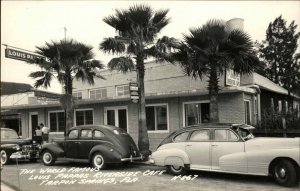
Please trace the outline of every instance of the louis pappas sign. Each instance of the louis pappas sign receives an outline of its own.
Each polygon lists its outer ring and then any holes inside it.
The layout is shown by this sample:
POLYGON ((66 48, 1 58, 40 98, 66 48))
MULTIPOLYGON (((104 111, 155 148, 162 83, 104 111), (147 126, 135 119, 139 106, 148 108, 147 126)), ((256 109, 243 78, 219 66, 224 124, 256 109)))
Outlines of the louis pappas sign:
POLYGON ((240 86, 240 74, 235 73, 233 70, 229 69, 227 71, 226 69, 225 80, 225 85, 230 86, 240 86))
POLYGON ((130 96, 133 103, 138 103, 139 99, 138 92, 138 84, 133 82, 130 82, 129 86, 130 90, 130 96))
POLYGON ((36 55, 21 51, 12 49, 10 48, 6 48, 5 51, 5 57, 13 59, 25 61, 29 62, 35 60, 41 59, 45 59, 46 58, 36 55))

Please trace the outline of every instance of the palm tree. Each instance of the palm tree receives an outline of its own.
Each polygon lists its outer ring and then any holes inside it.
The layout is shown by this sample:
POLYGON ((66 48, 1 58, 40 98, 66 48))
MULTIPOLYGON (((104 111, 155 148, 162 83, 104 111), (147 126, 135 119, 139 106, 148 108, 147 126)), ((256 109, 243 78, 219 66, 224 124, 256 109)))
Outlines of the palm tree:
POLYGON ((94 56, 92 52, 92 47, 88 45, 74 41, 75 40, 69 39, 71 40, 63 40, 56 42, 46 43, 46 45, 41 47, 35 47, 38 49, 36 53, 44 57, 43 59, 32 60, 32 64, 38 65, 41 69, 41 71, 32 72, 29 76, 32 78, 37 79, 34 85, 35 88, 42 87, 46 88, 50 87, 52 79, 56 78, 63 87, 64 89, 64 95, 60 98, 61 106, 66 110, 66 130, 73 126, 73 115, 74 111, 75 103, 74 99, 72 95, 73 87, 73 81, 74 79, 89 83, 90 84, 94 84, 94 78, 98 77, 102 78, 102 76, 98 74, 98 70, 103 68, 103 65, 97 60, 93 60, 94 56), (47 60, 47 62, 45 58, 49 59, 47 60))
POLYGON ((238 74, 250 74, 259 63, 259 62, 254 52, 253 44, 248 34, 238 29, 231 29, 225 25, 227 24, 220 20, 211 20, 201 27, 190 29, 190 34, 184 35, 184 39, 179 48, 178 52, 174 54, 174 58, 178 61, 183 68, 186 74, 195 78, 199 77, 202 81, 203 76, 208 77, 208 87, 210 102, 210 122, 219 122, 218 107, 218 103, 219 81, 220 75, 224 74, 227 69, 231 69, 238 74))
POLYGON ((160 39, 156 39, 158 34, 169 22, 169 18, 167 18, 168 10, 153 11, 151 7, 144 5, 135 5, 126 10, 116 10, 115 14, 104 18, 103 21, 112 27, 118 32, 117 36, 104 39, 100 44, 100 49, 106 53, 111 53, 119 56, 110 60, 108 67, 112 70, 117 70, 125 73, 136 68, 137 76, 137 81, 139 89, 138 119, 139 133, 138 145, 140 150, 146 155, 149 154, 149 142, 146 123, 145 102, 144 80, 145 72, 145 68, 144 61, 149 57, 153 57, 159 60, 171 61, 167 53, 171 51, 171 46, 177 42, 174 38, 169 38, 165 36, 160 39))

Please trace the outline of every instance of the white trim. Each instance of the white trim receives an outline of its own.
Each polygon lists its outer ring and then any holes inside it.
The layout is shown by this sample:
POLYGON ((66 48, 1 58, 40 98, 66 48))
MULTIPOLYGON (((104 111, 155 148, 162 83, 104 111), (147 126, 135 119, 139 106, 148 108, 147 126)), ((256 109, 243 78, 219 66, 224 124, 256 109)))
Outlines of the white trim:
MULTIPOLYGON (((92 110, 93 114, 93 119, 92 126, 94 123, 94 119, 95 115, 94 117, 95 113, 94 115, 94 109, 92 108, 81 108, 79 109, 75 109, 74 112, 74 117, 73 126, 77 126, 76 123, 77 122, 76 119, 76 111, 87 111, 92 110)), ((84 126, 85 124, 85 113, 84 115, 84 126)))
MULTIPOLYGON (((62 131, 51 132, 50 121, 50 113, 56 113, 61 112, 65 113, 65 111, 63 110, 55 110, 51 111, 48 111, 48 127, 50 131, 49 134, 50 132, 53 133, 58 133, 62 131)), ((57 123, 56 129, 58 130, 58 125, 57 123)))
MULTIPOLYGON (((182 102, 182 111, 183 123, 183 127, 187 126, 186 125, 185 112, 185 104, 186 104, 201 103, 199 104, 204 103, 210 103, 210 100, 203 100, 199 101, 194 101, 182 102)), ((200 109, 201 111, 201 106, 200 109)), ((201 122, 201 119, 200 120, 201 122)))
MULTIPOLYGON (((167 103, 158 103, 156 104, 146 104, 145 107, 158 106, 167 106, 167 130, 148 130, 148 133, 169 133, 170 130, 169 125, 169 104, 167 103)), ((156 109, 154 110, 155 114, 155 127, 157 124, 156 113, 156 109)), ((157 128, 156 126, 155 128, 157 128)))
POLYGON ((252 122, 252 111, 251 104, 251 100, 247 99, 244 99, 244 111, 245 113, 244 118, 245 116, 244 120, 245 124, 251 124, 252 122), (246 113, 245 102, 249 102, 249 116, 250 118, 249 121, 250 119, 249 123, 246 123, 246 113))
POLYGON ((32 120, 31 116, 33 115, 37 115, 37 121, 38 119, 38 115, 39 117, 38 112, 29 112, 29 138, 33 139, 31 138, 34 138, 32 136, 33 132, 32 127, 32 120))
POLYGON ((107 88, 105 87, 99 87, 101 88, 97 88, 89 89, 88 92, 89 96, 88 94, 89 98, 89 99, 102 99, 107 97, 107 88), (96 98, 91 98, 91 91, 97 91, 97 90, 106 90, 106 96, 104 97, 102 96, 103 94, 103 92, 101 91, 101 97, 99 98, 97 98, 97 95, 96 98))
POLYGON ((115 126, 118 127, 119 127, 119 121, 118 112, 116 112, 120 109, 125 109, 126 111, 126 115, 127 129, 127 133, 129 133, 128 118, 128 107, 127 105, 125 106, 118 106, 104 107, 104 124, 107 125, 107 110, 114 110, 115 114, 115 126))

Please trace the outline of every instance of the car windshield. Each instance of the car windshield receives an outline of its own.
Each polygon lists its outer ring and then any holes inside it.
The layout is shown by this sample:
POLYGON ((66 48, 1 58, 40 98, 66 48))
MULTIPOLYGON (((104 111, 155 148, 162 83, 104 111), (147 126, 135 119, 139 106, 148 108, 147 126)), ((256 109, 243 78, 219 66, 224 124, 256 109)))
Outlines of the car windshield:
POLYGON ((254 138, 254 136, 250 130, 245 129, 241 128, 237 128, 236 132, 240 135, 240 138, 241 136, 244 140, 248 140, 254 138))
POLYGON ((18 139, 18 135, 17 134, 14 130, 9 130, 7 129, 3 130, 2 128, 1 133, 1 139, 18 139))

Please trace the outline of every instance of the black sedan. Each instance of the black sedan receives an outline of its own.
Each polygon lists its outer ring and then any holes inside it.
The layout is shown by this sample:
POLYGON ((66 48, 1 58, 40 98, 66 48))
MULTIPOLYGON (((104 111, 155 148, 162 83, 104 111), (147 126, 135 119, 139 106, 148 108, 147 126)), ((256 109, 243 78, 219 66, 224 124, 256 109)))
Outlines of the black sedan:
POLYGON ((1 160, 1 165, 7 164, 7 163, 11 162, 11 160, 16 158, 21 159, 28 159, 31 161, 36 161, 39 157, 39 151, 40 145, 35 143, 32 139, 21 139, 18 135, 15 130, 7 128, 1 128, 1 144, 0 148, 1 160))
POLYGON ((57 139, 50 143, 43 144, 41 151, 41 158, 45 166, 53 165, 56 160, 60 159, 72 161, 86 162, 90 162, 94 168, 102 169, 106 167, 106 164, 113 163, 121 163, 125 161, 141 160, 143 158, 140 154, 135 143, 132 138, 127 132, 120 128, 114 126, 106 125, 101 125, 97 126, 93 125, 84 125, 71 128, 68 132, 65 138, 57 139))

